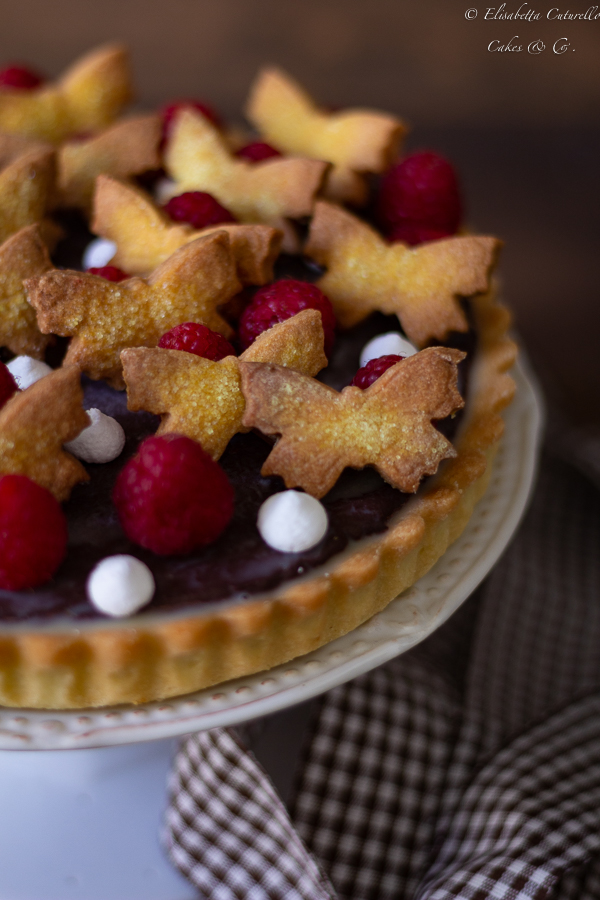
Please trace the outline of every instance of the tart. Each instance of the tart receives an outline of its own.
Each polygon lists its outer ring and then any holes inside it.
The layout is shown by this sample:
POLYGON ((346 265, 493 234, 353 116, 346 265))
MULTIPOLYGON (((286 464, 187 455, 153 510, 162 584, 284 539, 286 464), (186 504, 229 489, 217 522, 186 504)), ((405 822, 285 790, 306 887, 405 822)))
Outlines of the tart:
MULTIPOLYGON (((332 488, 313 489, 329 514, 329 529, 315 547, 294 554, 268 548, 255 527, 258 510, 265 499, 287 486, 305 487, 296 469, 281 471, 266 464, 273 445, 252 430, 261 417, 254 416, 250 393, 242 395, 247 407, 230 439, 210 446, 237 494, 233 519, 213 544, 179 556, 159 556, 132 543, 122 530, 110 497, 115 478, 143 439, 157 432, 159 410, 125 395, 117 357, 111 348, 110 365, 90 363, 73 336, 62 371, 71 383, 73 363, 83 371, 84 409, 95 407, 122 422, 127 440, 123 455, 109 463, 88 465, 67 500, 60 496, 69 525, 70 544, 67 556, 50 581, 23 591, 0 590, 0 703, 8 706, 62 709, 144 702, 175 696, 273 667, 311 651, 358 627, 426 573, 460 534, 487 485, 503 425, 500 413, 513 397, 514 384, 508 373, 515 357, 515 346, 508 336, 509 314, 497 301, 490 277, 494 240, 463 235, 414 247, 387 243, 374 226, 368 209, 360 215, 318 198, 319 185, 331 198, 333 181, 318 180, 336 165, 343 168, 343 181, 364 184, 385 166, 354 163, 337 148, 330 160, 306 149, 306 165, 314 175, 308 257, 278 256, 274 275, 326 284, 346 321, 314 391, 344 388, 356 372, 361 348, 370 338, 398 329, 398 318, 425 354, 446 358, 458 369, 458 386, 466 401, 464 410, 436 425, 455 448, 441 463, 422 468, 422 483, 401 490, 372 469, 345 469, 332 488), (152 571, 157 589, 150 603, 130 618, 109 619, 92 606, 84 588, 91 569, 103 559, 122 552, 134 555, 152 571), (337 264, 363 260, 353 285, 367 272, 374 254, 377 272, 400 265, 407 273, 402 297, 377 282, 380 299, 356 310, 337 264), (347 235, 349 246, 339 252, 328 244, 332 232, 347 235), (434 314, 412 315, 425 303, 422 293, 433 293, 434 314), (449 271, 459 279, 448 289, 449 271)), ((186 278, 194 259, 219 259, 220 311, 244 304, 246 263, 224 260, 230 236, 217 228, 217 234, 177 233, 177 254, 159 262, 160 276, 142 275, 124 284, 120 296, 136 298, 164 281, 165 270, 186 278)), ((45 334, 62 334, 53 308, 82 287, 94 294, 99 278, 54 270, 47 262, 42 273, 22 278, 23 289, 45 334)), ((59 263, 87 240, 73 226, 74 213, 59 216, 67 234, 53 261, 59 263)), ((188 109, 176 124, 186 143, 173 151, 180 169, 197 124, 188 109)), ((129 360, 156 346, 157 334, 142 337, 136 329, 120 359, 129 360)), ((272 120, 263 85, 250 105, 268 133, 272 120)), ((256 354, 239 363, 243 391, 259 367, 270 367, 256 354)), ((283 212, 251 219, 265 240, 283 212)), ((227 338, 233 334, 225 313, 222 321, 214 306, 210 323, 227 338)), ((65 341, 51 336, 50 360, 56 368, 65 341)), ((285 377, 315 382, 313 369, 297 374, 294 362, 285 377)), ((204 120, 198 146, 218 145, 204 120)), ((385 119, 385 133, 396 143, 402 128, 385 119)), ((284 230, 300 239, 303 231, 288 220, 284 230)), ((272 265, 277 243, 269 236, 268 265, 272 265)), ((123 177, 119 171, 103 173, 97 184, 106 186, 106 177, 123 177)), ((357 117, 349 117, 347 127, 355 134, 357 117)), ((132 187, 138 203, 146 202, 138 187, 132 187)), ((319 126, 327 131, 327 119, 320 115, 319 126)), ((3 470, 0 419, 0 475, 3 470)), ((102 287, 102 299, 114 296, 102 287)), ((328 146, 324 136, 316 146, 328 146)))

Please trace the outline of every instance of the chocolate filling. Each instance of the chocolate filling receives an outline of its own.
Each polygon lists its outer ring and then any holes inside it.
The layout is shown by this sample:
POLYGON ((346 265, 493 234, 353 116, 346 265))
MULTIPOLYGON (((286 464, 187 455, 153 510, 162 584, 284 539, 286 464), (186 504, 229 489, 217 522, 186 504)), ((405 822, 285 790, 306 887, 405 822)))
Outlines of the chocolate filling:
MULTIPOLYGON (((72 620, 103 618, 86 599, 86 579, 95 564, 108 555, 127 553, 140 558, 150 567, 157 585, 153 601, 138 615, 185 608, 236 597, 247 597, 276 587, 319 566, 344 549, 350 541, 384 531, 389 518, 412 497, 386 484, 374 470, 346 470, 332 491, 323 500, 329 516, 329 529, 320 543, 309 551, 296 554, 276 552, 263 542, 255 525, 259 507, 268 496, 286 488, 279 477, 262 477, 259 472, 271 445, 255 434, 235 435, 220 461, 236 492, 235 516, 221 537, 214 544, 186 557, 160 557, 130 542, 123 534, 110 498, 115 478, 127 460, 134 455, 140 442, 155 432, 160 420, 151 414, 128 412, 125 392, 117 392, 105 384, 84 378, 85 408, 96 407, 117 419, 124 428, 128 439, 122 455, 111 464, 87 466, 91 482, 76 486, 64 507, 69 523, 69 553, 53 579, 39 588, 18 592, 0 590, 0 620, 8 621, 65 617, 72 620)), ((357 327, 338 336, 328 368, 319 377, 337 390, 350 383, 359 366, 360 350, 374 335, 398 329, 397 318, 375 314, 357 327)), ((468 351, 467 359, 459 365, 459 390, 466 395, 469 365, 475 346, 474 331, 464 335, 452 335, 447 345, 468 351)), ((314 267, 297 260, 284 260, 278 276, 284 273, 313 281, 318 274, 314 267)), ((440 430, 452 440, 461 414, 437 424, 440 430)))

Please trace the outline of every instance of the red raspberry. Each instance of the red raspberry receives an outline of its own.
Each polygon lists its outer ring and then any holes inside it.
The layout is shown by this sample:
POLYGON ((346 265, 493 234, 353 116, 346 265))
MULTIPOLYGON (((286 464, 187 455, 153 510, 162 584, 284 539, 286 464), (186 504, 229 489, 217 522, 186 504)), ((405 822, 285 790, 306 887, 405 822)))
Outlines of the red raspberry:
POLYGON ((67 525, 65 516, 58 502, 50 492, 23 475, 11 474, 0 477, 0 590, 19 590, 43 584, 50 579, 66 555, 67 541, 67 525))
POLYGON ((424 151, 415 153, 393 166, 382 179, 377 200, 377 219, 384 233, 393 240, 403 240, 408 243, 414 244, 455 234, 459 226, 462 212, 459 188, 455 171, 447 160, 432 152, 424 151))
POLYGON ((281 153, 268 143, 260 141, 255 141, 248 144, 238 150, 236 155, 241 158, 254 162, 259 162, 270 158, 281 157, 281 153))
POLYGON ((25 90, 31 90, 39 87, 45 79, 36 72, 28 67, 20 65, 10 65, 0 71, 0 89, 25 90))
POLYGON ((90 267, 87 271, 91 274, 99 276, 109 281, 117 283, 130 278, 131 276, 117 267, 110 265, 100 267, 90 267))
POLYGON ((4 364, 0 362, 0 410, 14 393, 18 391, 19 389, 8 368, 4 364))
POLYGON ((203 449, 200 444, 187 437, 175 433, 147 438, 142 444, 137 456, 128 462, 117 477, 113 494, 113 499, 123 528, 129 539, 158 554, 164 555, 189 553, 195 548, 211 543, 217 539, 233 516, 234 492, 223 470, 203 449))
POLYGON ((351 383, 351 385, 358 387, 364 390, 376 381, 388 369, 405 358, 399 355, 386 355, 378 358, 372 359, 363 367, 359 369, 351 383))
POLYGON ((163 126, 162 139, 163 145, 168 141, 172 129, 173 121, 180 110, 186 108, 190 108, 199 112, 203 115, 218 129, 222 129, 222 121, 220 116, 212 106, 201 101, 189 99, 177 101, 165 106, 162 111, 163 126))
POLYGON ((321 312, 323 328, 325 336, 325 353, 329 357, 334 343, 336 322, 331 302, 316 285, 293 279, 282 279, 258 290, 249 306, 245 310, 240 319, 239 335, 242 346, 245 350, 264 331, 306 309, 315 309, 321 312))
POLYGON ((233 223, 237 221, 229 211, 224 207, 209 193, 196 191, 182 193, 170 199, 164 208, 172 220, 189 224, 196 229, 224 223, 233 223))
POLYGON ((158 344, 160 348, 184 351, 189 352, 210 360, 217 361, 231 355, 235 355, 235 351, 231 344, 218 333, 213 331, 206 325, 189 322, 176 326, 161 337, 158 344))

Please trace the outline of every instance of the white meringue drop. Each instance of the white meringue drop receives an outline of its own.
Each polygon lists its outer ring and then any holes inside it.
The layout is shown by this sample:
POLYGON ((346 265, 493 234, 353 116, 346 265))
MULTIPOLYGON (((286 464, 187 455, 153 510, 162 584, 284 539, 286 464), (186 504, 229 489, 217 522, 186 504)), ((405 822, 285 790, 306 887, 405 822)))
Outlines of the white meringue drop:
POLYGON ((158 205, 163 205, 167 203, 169 199, 177 193, 177 182, 169 178, 165 177, 158 180, 154 186, 154 196, 155 200, 158 205))
POLYGON ((90 463, 107 463, 117 458, 122 451, 126 440, 123 428, 115 419, 103 413, 95 407, 86 411, 92 423, 86 428, 73 440, 65 444, 65 449, 83 461, 90 463))
POLYGON ((87 245, 83 255, 82 264, 85 269, 94 268, 100 268, 106 266, 117 252, 117 244, 110 240, 103 238, 96 238, 87 245))
POLYGON ((317 499, 308 494, 294 490, 288 490, 271 495, 261 506, 258 515, 257 526, 263 540, 274 549, 283 552, 301 552, 314 546, 322 539, 328 529, 328 516, 323 504, 317 499))
POLYGON ((12 376, 21 390, 25 390, 39 380, 47 375, 52 371, 51 367, 41 361, 25 355, 21 355, 16 357, 6 364, 12 376))
POLYGON ((364 367, 371 359, 376 359, 382 356, 391 355, 397 355, 407 357, 416 354, 418 351, 414 345, 397 332, 390 332, 376 336, 363 347, 360 358, 360 368, 364 367))
POLYGON ((149 603, 155 593, 155 583, 151 571, 143 562, 132 556, 123 554, 107 557, 98 563, 92 571, 87 582, 87 592, 90 602, 100 611, 112 617, 122 617, 130 615, 149 603))

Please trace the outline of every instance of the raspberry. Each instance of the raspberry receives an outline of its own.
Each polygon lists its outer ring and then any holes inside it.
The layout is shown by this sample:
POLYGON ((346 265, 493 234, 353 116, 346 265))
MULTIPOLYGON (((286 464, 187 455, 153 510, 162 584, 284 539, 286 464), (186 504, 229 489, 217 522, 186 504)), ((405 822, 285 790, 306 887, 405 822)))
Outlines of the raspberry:
POLYGON ((40 86, 44 80, 42 76, 28 67, 20 65, 10 65, 0 71, 0 89, 27 90, 31 90, 40 86))
POLYGON ((248 144, 238 150, 236 155, 241 158, 254 162, 259 162, 270 158, 281 157, 281 153, 268 143, 259 141, 255 141, 248 144))
POLYGON ((233 223, 237 221, 229 211, 224 207, 209 193, 196 191, 182 193, 170 199, 164 208, 172 220, 191 224, 196 230, 209 226, 224 223, 233 223))
POLYGON ((241 316, 239 334, 242 346, 245 350, 264 331, 276 324, 286 320, 304 309, 315 309, 321 312, 323 328, 325 336, 325 353, 329 357, 334 343, 336 322, 331 302, 316 285, 293 279, 283 279, 259 289, 256 293, 252 301, 241 316))
POLYGON ((13 590, 35 587, 49 580, 65 557, 67 545, 67 525, 65 516, 58 502, 50 492, 23 475, 10 474, 0 477, 0 589, 13 590))
POLYGON ((393 240, 403 240, 410 245, 455 234, 458 229, 461 218, 461 201, 456 174, 450 163, 442 157, 432 152, 425 151, 415 153, 393 166, 381 181, 377 202, 377 219, 384 233, 393 240))
POLYGON ((363 367, 358 370, 350 384, 364 390, 376 381, 388 369, 405 358, 399 355, 387 355, 378 358, 372 359, 363 367))
POLYGON ((220 116, 212 106, 201 101, 189 99, 174 102, 164 107, 162 111, 163 126, 162 139, 163 145, 168 141, 172 128, 174 118, 181 109, 188 108, 198 111, 218 129, 222 129, 222 121, 220 116))
POLYGON ((0 410, 14 393, 18 391, 19 389, 8 368, 4 364, 0 362, 0 410))
POLYGON ((117 267, 110 265, 100 267, 90 267, 87 271, 91 274, 99 276, 109 281, 117 283, 130 278, 131 276, 117 267))
POLYGON ((231 344, 218 333, 213 331, 206 325, 189 322, 176 326, 161 337, 158 344, 160 348, 184 351, 189 352, 210 360, 217 361, 231 355, 235 355, 235 351, 231 344))
POLYGON ((129 539, 159 555, 184 554, 216 540, 228 524, 233 514, 234 492, 223 470, 203 449, 200 444, 185 436, 174 434, 149 437, 141 444, 138 454, 124 466, 116 480, 113 498, 123 528, 129 539))

